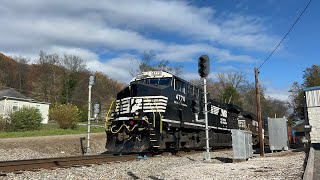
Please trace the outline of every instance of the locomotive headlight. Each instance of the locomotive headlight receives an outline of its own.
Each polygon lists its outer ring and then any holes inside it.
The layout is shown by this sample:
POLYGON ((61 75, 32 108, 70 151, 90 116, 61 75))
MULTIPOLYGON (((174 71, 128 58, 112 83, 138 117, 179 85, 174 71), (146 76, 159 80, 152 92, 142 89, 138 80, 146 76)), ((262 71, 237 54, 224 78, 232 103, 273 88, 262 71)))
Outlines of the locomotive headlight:
POLYGON ((139 115, 139 111, 135 111, 135 115, 138 116, 139 115))

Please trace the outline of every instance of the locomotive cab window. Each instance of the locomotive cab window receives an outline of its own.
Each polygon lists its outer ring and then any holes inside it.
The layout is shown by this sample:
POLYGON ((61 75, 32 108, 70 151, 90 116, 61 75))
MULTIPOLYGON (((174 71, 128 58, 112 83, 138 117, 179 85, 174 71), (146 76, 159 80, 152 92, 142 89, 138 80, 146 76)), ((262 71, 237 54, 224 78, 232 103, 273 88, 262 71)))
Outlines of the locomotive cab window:
POLYGON ((173 78, 152 78, 148 79, 144 79, 135 81, 132 83, 145 84, 151 84, 158 85, 171 86, 171 79, 173 78))
POLYGON ((186 92, 186 85, 183 81, 176 79, 175 78, 174 89, 174 90, 182 92, 185 94, 186 92))
POLYGON ((152 79, 148 79, 148 84, 161 85, 167 86, 171 86, 171 78, 154 78, 152 79))
POLYGON ((193 91, 194 87, 192 85, 188 84, 187 87, 188 87, 187 90, 187 94, 189 95, 193 95, 193 91))
POLYGON ((144 79, 135 81, 133 82, 140 84, 145 84, 145 80, 144 79))
POLYGON ((194 87, 194 91, 193 92, 194 94, 193 95, 197 98, 199 98, 200 90, 198 88, 194 87))

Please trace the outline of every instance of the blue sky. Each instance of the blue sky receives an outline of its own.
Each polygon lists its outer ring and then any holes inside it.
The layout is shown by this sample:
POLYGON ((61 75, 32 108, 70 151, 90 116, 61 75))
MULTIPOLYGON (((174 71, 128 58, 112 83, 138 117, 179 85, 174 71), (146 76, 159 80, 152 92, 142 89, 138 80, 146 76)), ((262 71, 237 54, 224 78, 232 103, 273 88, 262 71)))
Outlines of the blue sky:
MULTIPOLYGON (((281 1, 269 0, 262 1, 248 0, 226 0, 222 1, 196 0, 185 1, 149 0, 130 1, 132 0, 84 1, 58 0, 53 1, 33 0, 26 1, 8 0, 2 0, 0 8, 0 51, 8 55, 20 55, 29 57, 35 61, 40 50, 50 53, 71 53, 81 56, 86 61, 87 67, 94 71, 101 71, 113 78, 127 83, 131 78, 128 69, 134 69, 137 65, 133 60, 138 58, 144 51, 155 50, 158 59, 169 60, 172 65, 181 64, 184 68, 183 76, 187 79, 198 78, 197 71, 197 58, 202 54, 208 54, 211 60, 211 77, 220 72, 232 73, 237 72, 245 72, 249 81, 254 81, 253 68, 260 65, 278 43, 301 12, 309 0, 285 0, 281 1)), ((289 87, 295 81, 302 82, 303 69, 319 62, 316 56, 318 49, 320 26, 317 18, 320 18, 320 12, 316 10, 320 6, 320 1, 313 1, 298 23, 277 51, 261 69, 260 80, 269 96, 282 99, 287 99, 289 87)))

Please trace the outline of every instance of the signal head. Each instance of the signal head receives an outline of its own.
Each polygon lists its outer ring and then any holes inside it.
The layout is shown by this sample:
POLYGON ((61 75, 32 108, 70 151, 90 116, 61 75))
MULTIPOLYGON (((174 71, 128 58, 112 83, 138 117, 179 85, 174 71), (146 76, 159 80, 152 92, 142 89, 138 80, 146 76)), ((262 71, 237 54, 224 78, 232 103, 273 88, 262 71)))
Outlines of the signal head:
POLYGON ((210 72, 210 64, 209 57, 207 55, 203 55, 199 57, 198 62, 198 71, 199 75, 203 78, 207 77, 210 72))

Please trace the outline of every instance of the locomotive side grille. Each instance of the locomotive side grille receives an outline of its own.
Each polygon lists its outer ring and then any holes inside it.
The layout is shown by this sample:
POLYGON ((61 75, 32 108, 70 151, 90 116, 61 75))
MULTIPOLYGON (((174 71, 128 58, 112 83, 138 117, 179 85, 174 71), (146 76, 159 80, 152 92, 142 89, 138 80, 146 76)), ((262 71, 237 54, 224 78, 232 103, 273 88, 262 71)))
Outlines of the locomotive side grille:
POLYGON ((116 107, 115 111, 119 113, 120 114, 127 114, 136 112, 138 110, 143 110, 143 112, 159 112, 164 113, 166 109, 167 105, 168 98, 164 96, 143 96, 141 97, 129 97, 118 100, 116 100, 116 107))

